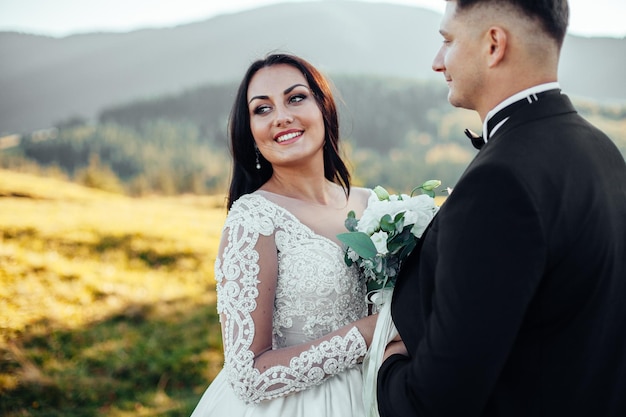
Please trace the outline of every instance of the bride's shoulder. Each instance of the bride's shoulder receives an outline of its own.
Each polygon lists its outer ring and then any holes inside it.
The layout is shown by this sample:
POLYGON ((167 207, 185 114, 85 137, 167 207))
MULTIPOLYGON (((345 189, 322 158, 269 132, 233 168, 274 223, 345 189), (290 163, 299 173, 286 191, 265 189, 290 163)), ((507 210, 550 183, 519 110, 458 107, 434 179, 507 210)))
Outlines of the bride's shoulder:
POLYGON ((282 212, 278 206, 259 194, 252 193, 240 196, 233 204, 228 212, 224 228, 240 228, 250 232, 258 232, 264 235, 270 235, 275 230, 275 225, 279 223, 282 212))
POLYGON ((368 188, 358 187, 351 187, 350 191, 350 195, 351 205, 353 205, 364 208, 368 205, 368 201, 372 194, 372 190, 368 188))
POLYGON ((369 188, 359 187, 351 187, 351 196, 355 196, 357 198, 366 202, 372 194, 373 190, 369 188))
POLYGON ((231 207, 228 213, 228 218, 255 218, 259 217, 263 218, 267 217, 271 217, 275 215, 278 208, 272 201, 257 193, 244 194, 236 200, 231 207))
POLYGON ((236 200, 234 202, 230 210, 231 211, 246 211, 252 208, 264 206, 269 205, 267 204, 272 203, 265 197, 258 192, 252 192, 254 193, 245 194, 241 196, 236 200))

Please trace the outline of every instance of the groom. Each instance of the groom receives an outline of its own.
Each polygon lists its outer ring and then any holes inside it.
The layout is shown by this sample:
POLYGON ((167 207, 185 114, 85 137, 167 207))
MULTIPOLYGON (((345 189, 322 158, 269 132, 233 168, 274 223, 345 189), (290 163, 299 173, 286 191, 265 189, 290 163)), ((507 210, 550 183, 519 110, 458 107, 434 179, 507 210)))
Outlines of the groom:
POLYGON ((450 104, 477 111, 484 123, 484 139, 474 138, 481 149, 459 181, 411 256, 405 261, 395 289, 391 310, 402 341, 389 343, 378 377, 378 400, 381 417, 410 416, 569 416, 626 416, 626 163, 609 138, 578 115, 567 96, 561 93, 557 79, 558 60, 568 21, 567 0, 448 0, 440 29, 444 41, 432 67, 444 76, 449 87, 450 104))

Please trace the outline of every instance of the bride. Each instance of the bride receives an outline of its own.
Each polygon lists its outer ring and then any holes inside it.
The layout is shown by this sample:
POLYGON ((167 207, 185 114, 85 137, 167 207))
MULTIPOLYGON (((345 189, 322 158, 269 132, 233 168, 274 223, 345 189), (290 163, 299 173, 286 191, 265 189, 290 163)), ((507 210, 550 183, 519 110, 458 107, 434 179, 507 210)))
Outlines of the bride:
POLYGON ((222 370, 207 389, 193 412, 192 417, 227 416, 231 417, 274 416, 348 417, 364 415, 361 363, 372 340, 377 315, 367 316, 365 279, 355 266, 347 267, 344 261, 344 251, 335 235, 345 231, 344 222, 351 209, 360 217, 372 191, 350 186, 350 175, 339 155, 338 117, 329 84, 311 64, 296 56, 276 54, 252 63, 240 85, 232 111, 229 128, 234 165, 228 200, 228 211, 215 267, 219 312, 221 320, 225 362, 222 370))

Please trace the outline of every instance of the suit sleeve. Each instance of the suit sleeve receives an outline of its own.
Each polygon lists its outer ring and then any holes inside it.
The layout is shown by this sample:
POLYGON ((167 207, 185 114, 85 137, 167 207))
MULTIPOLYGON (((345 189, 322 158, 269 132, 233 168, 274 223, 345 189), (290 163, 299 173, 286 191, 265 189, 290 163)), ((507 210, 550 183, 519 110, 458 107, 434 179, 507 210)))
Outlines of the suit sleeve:
MULTIPOLYGON (((421 252, 434 266, 434 290, 432 294, 432 310, 426 318, 424 333, 416 347, 410 349, 410 358, 395 354, 382 364, 378 378, 378 400, 381 417, 420 416, 476 416, 481 415, 510 354, 526 312, 541 279, 546 257, 546 244, 535 195, 519 175, 503 164, 476 167, 467 172, 439 213, 437 232, 427 238, 421 252)), ((418 279, 415 275, 406 279, 418 279)))

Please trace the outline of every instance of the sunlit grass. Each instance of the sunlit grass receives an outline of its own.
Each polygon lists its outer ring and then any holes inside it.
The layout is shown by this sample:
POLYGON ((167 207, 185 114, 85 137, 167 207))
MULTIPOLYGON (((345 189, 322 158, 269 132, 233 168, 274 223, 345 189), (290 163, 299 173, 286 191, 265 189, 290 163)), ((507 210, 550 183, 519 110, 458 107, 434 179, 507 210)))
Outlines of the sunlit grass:
POLYGON ((213 268, 220 232, 224 219, 223 197, 130 198, 79 187, 73 184, 0 170, 0 338, 0 414, 8 416, 186 416, 221 365, 221 342, 215 308, 213 268))

